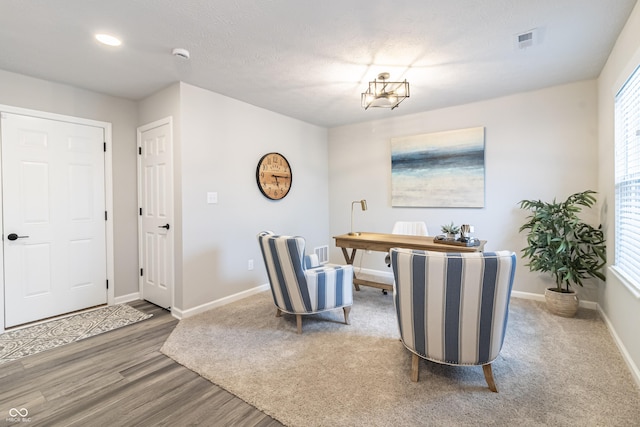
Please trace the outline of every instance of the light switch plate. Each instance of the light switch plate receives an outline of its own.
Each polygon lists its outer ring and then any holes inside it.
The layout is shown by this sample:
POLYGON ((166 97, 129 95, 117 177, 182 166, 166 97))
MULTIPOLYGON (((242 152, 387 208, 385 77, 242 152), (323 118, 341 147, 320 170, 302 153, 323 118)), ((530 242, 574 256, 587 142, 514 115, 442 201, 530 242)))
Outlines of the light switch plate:
POLYGON ((208 192, 207 195, 207 203, 210 204, 216 204, 218 201, 218 196, 217 192, 208 192))

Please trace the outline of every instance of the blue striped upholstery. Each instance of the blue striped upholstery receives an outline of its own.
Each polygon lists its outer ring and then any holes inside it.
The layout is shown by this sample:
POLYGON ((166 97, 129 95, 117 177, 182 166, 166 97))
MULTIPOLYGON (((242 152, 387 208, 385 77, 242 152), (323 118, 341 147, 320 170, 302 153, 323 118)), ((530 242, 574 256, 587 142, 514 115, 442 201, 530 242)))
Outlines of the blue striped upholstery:
POLYGON ((485 365, 490 363, 498 356, 503 343, 507 323, 509 300, 514 278, 516 259, 515 253, 509 251, 465 253, 449 253, 422 251, 392 248, 391 258, 395 281, 394 299, 400 333, 405 347, 418 356, 439 363, 459 365, 485 365))
POLYGON ((304 265, 306 269, 310 268, 314 268, 320 266, 319 260, 317 254, 310 254, 304 256, 304 265))
POLYGON ((338 265, 326 264, 319 266, 315 255, 304 257, 305 241, 302 237, 294 236, 280 236, 267 231, 258 234, 258 240, 263 256, 272 292, 273 299, 277 308, 284 312, 295 314, 311 314, 334 309, 352 306, 353 300, 352 291, 353 269, 351 265, 338 265))

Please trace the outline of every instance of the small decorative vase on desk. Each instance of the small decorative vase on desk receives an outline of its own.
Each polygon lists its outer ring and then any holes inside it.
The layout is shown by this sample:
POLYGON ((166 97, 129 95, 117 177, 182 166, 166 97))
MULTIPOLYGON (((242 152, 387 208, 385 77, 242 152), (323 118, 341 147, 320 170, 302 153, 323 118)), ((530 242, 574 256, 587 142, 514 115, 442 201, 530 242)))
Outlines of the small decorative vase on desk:
POLYGON ((455 240, 457 235, 460 231, 460 227, 455 225, 454 225, 453 221, 451 224, 444 225, 441 227, 441 231, 445 234, 447 239, 450 240, 455 240))

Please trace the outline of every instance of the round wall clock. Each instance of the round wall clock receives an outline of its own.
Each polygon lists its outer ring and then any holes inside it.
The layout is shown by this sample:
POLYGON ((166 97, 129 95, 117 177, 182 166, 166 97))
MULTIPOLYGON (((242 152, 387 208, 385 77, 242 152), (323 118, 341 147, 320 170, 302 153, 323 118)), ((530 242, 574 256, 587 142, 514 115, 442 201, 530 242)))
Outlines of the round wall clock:
POLYGON ((272 200, 278 200, 284 198, 288 193, 291 187, 292 181, 292 173, 291 168, 286 158, 280 153, 272 152, 264 155, 259 161, 256 170, 256 178, 258 186, 263 195, 272 200))

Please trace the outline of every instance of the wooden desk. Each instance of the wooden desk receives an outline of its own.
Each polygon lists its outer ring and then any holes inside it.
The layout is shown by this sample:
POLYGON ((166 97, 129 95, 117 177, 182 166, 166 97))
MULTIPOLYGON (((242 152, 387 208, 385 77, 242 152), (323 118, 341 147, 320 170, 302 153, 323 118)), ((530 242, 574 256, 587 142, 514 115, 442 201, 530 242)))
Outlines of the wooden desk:
MULTIPOLYGON (((384 252, 388 252, 391 248, 396 247, 409 249, 426 250, 444 252, 473 252, 482 251, 486 242, 481 240, 480 245, 471 247, 450 245, 434 242, 434 238, 429 236, 419 236, 377 233, 363 232, 359 235, 351 235, 347 234, 334 236, 336 247, 340 247, 347 263, 353 265, 356 253, 358 249, 384 252), (351 254, 346 250, 351 248, 351 254)), ((359 290, 359 285, 369 286, 386 290, 392 290, 392 285, 360 279, 356 277, 354 272, 354 278, 353 282, 356 290, 359 290)))

